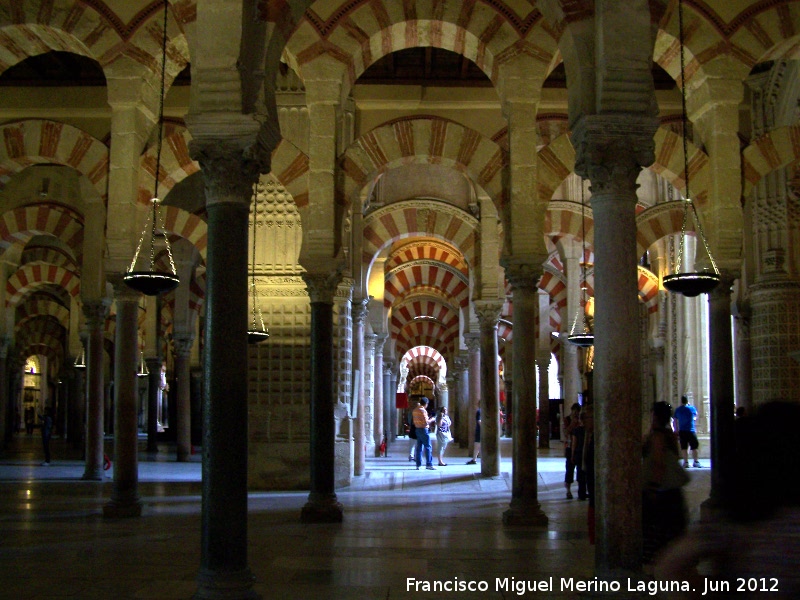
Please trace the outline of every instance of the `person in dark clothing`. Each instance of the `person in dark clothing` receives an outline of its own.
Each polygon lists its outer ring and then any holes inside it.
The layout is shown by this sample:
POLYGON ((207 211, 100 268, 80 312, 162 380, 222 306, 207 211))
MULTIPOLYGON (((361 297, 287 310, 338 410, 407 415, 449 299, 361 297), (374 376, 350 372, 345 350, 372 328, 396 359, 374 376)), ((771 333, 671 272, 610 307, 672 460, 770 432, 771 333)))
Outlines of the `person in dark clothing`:
POLYGON ((39 415, 42 422, 41 426, 42 438, 45 459, 41 466, 49 466, 51 462, 50 443, 53 425, 53 420, 50 407, 47 407, 43 415, 39 415))

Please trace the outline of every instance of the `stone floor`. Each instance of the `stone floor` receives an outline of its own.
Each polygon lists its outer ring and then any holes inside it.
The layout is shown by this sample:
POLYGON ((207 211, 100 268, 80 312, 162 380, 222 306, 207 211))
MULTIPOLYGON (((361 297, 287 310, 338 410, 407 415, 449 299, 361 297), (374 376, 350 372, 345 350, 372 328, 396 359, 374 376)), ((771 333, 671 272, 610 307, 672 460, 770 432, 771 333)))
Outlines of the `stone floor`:
MULTIPOLYGON (((518 598, 511 580, 521 581, 553 580, 555 589, 540 596, 547 599, 576 598, 578 593, 560 590, 560 578, 592 579, 594 551, 588 540, 586 523, 587 503, 565 498, 560 442, 541 452, 539 463, 539 497, 550 524, 545 528, 505 528, 501 520, 510 500, 511 440, 501 440, 502 476, 490 479, 480 477, 480 466, 466 465, 466 450, 451 449, 447 467, 417 471, 407 459, 407 441, 392 445, 389 458, 368 458, 366 475, 336 493, 346 512, 342 525, 302 525, 298 519, 308 494, 303 492, 261 492, 249 494, 249 565, 255 577, 255 590, 265 599, 331 599, 518 598), (487 592, 422 592, 425 582, 487 582, 487 592), (498 589, 496 581, 508 578, 509 589, 498 589), (418 589, 408 587, 409 577, 421 582, 418 589)), ((102 507, 111 495, 111 470, 106 482, 82 482, 83 465, 61 439, 53 441, 54 464, 41 467, 40 438, 20 435, 0 462, 0 598, 17 600, 58 598, 103 599, 187 599, 194 593, 200 560, 200 462, 177 463, 168 446, 155 456, 140 455, 140 492, 144 505, 142 518, 114 521, 102 517, 102 507)), ((707 458, 702 469, 692 469, 686 496, 696 521, 700 502, 708 496, 710 474, 707 458)))

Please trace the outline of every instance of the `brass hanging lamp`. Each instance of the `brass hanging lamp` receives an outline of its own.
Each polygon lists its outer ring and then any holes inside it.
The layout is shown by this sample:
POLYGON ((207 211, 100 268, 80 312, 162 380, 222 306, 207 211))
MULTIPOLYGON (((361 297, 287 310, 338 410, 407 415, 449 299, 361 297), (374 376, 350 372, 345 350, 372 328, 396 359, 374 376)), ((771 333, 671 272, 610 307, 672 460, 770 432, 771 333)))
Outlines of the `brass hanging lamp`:
POLYGON ((663 285, 668 291, 682 294, 688 297, 694 297, 700 294, 708 293, 720 283, 720 274, 712 255, 700 221, 698 213, 690 194, 688 163, 688 125, 686 103, 686 90, 683 17, 683 0, 678 1, 680 56, 680 64, 682 107, 684 175, 686 191, 683 203, 683 216, 679 246, 678 257, 675 267, 675 273, 663 277, 663 285), (687 223, 690 213, 703 246, 709 259, 711 270, 707 269, 693 272, 680 272, 683 260, 687 223))
POLYGON ((171 290, 178 286, 180 282, 175 266, 168 237, 163 224, 159 217, 159 208, 161 201, 158 197, 160 163, 163 139, 163 119, 165 88, 166 65, 168 0, 164 0, 164 7, 162 47, 161 83, 160 88, 157 148, 155 175, 154 196, 151 201, 152 210, 148 217, 138 243, 131 265, 123 277, 124 282, 131 288, 145 295, 154 296, 171 290), (155 269, 155 247, 157 238, 163 239, 169 259, 171 271, 160 271, 155 269), (137 270, 136 265, 149 231, 149 261, 146 269, 137 270))
POLYGON ((583 178, 581 178, 581 194, 582 236, 582 246, 581 269, 582 276, 580 305, 577 310, 567 340, 574 345, 581 347, 589 347, 594 345, 594 334, 585 323, 585 313, 587 301, 586 265, 587 265, 586 254, 585 204, 583 178), (583 313, 583 319, 581 319, 581 313, 583 313), (583 326, 578 327, 579 323, 583 326))
POLYGON ((260 305, 255 275, 256 265, 256 239, 259 199, 259 194, 255 189, 253 211, 252 242, 252 253, 250 273, 251 280, 250 284, 252 300, 252 317, 251 324, 247 332, 248 344, 258 344, 267 340, 270 336, 268 329, 265 326, 260 305))

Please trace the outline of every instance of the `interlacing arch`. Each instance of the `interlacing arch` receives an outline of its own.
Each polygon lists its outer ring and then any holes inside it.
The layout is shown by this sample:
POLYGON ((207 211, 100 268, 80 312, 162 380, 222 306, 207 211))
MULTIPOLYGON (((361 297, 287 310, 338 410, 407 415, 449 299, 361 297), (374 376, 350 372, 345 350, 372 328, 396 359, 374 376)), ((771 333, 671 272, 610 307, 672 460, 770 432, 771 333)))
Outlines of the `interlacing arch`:
POLYGON ((0 134, 2 141, 0 148, 0 189, 4 188, 13 175, 34 164, 57 164, 71 167, 86 177, 92 183, 100 199, 107 200, 107 180, 109 164, 109 149, 101 142, 87 133, 73 126, 51 120, 24 120, 0 126, 0 134))
POLYGON ((38 287, 49 285, 54 285, 64 289, 73 298, 78 297, 80 292, 80 279, 76 273, 58 266, 37 263, 30 265, 26 265, 20 268, 8 278, 6 288, 7 306, 14 307, 21 301, 28 292, 38 287))
POLYGON ((451 167, 466 175, 490 197, 499 211, 502 206, 503 189, 502 172, 507 163, 507 154, 498 144, 476 131, 449 120, 431 117, 401 119, 383 125, 366 133, 352 143, 341 157, 339 162, 344 178, 342 194, 348 205, 356 201, 361 190, 383 173, 395 167, 411 164, 438 164, 451 167))
POLYGON ((69 309, 54 301, 50 301, 39 298, 40 299, 28 300, 19 304, 16 309, 16 321, 17 325, 22 326, 31 319, 42 318, 53 318, 64 327, 69 327, 69 309))
POLYGON ((4 213, 0 219, 0 250, 5 250, 14 245, 19 244, 24 245, 36 235, 48 235, 57 238, 68 246, 72 252, 76 263, 80 265, 83 243, 83 219, 79 213, 65 206, 50 203, 25 205, 4 213))
POLYGON ((433 46, 462 55, 476 64, 492 82, 497 82, 501 64, 523 53, 548 66, 557 49, 556 32, 548 27, 538 10, 532 7, 522 16, 504 4, 501 9, 492 1, 453 3, 399 3, 392 0, 377 0, 370 2, 351 3, 324 21, 310 8, 286 46, 286 56, 291 67, 302 77, 303 65, 326 53, 345 65, 348 82, 351 86, 369 66, 388 54, 408 48, 433 46), (533 43, 533 39, 546 43, 546 48, 533 43))
MULTIPOLYGON (((188 146, 192 138, 187 129, 180 127, 164 137, 160 158, 158 178, 159 196, 164 199, 175 185, 187 177, 200 171, 199 164, 190 157, 188 146)), ((156 166, 158 149, 155 144, 140 156, 138 200, 142 204, 149 205, 154 195, 156 166)))
POLYGON ((743 152, 743 160, 742 171, 744 179, 743 196, 749 197, 754 187, 763 177, 772 172, 800 160, 800 125, 793 125, 774 129, 754 140, 743 152))
POLYGON ((442 290, 446 297, 451 298, 461 306, 467 306, 469 290, 469 280, 458 270, 442 262, 419 259, 405 263, 386 273, 384 291, 384 305, 388 308, 400 297, 404 296, 407 291, 416 289, 423 284, 442 290))
POLYGON ((271 158, 271 173, 280 183, 292 197, 298 209, 308 206, 309 190, 309 157, 288 140, 282 139, 273 152, 271 158))
POLYGON ((452 354, 460 329, 459 311, 453 306, 439 299, 420 295, 416 295, 407 301, 394 307, 392 311, 389 326, 390 335, 396 340, 408 340, 412 332, 420 335, 427 339, 439 339, 434 345, 442 350, 448 356, 452 354))

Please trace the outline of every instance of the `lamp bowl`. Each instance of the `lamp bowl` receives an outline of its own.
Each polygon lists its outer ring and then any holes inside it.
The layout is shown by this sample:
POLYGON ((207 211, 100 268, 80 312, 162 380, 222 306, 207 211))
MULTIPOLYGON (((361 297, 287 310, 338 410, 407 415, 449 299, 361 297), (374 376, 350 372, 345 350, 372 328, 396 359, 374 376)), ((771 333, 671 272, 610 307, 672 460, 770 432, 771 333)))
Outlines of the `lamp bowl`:
POLYGON ((712 272, 694 272, 690 273, 677 273, 663 277, 663 285, 668 291, 681 294, 688 297, 695 297, 701 294, 708 293, 714 289, 720 282, 720 276, 712 272))
POLYGON ((594 333, 580 333, 578 334, 573 334, 568 336, 567 340, 574 345, 581 347, 589 347, 594 345, 594 333))
POLYGON ((255 329, 251 329, 247 331, 247 338, 248 344, 255 345, 263 342, 267 340, 270 336, 269 332, 267 331, 255 329))
POLYGON ((123 280, 130 288, 148 296, 155 296, 169 291, 179 286, 180 280, 176 274, 166 272, 150 271, 132 271, 127 273, 123 276, 123 280))

